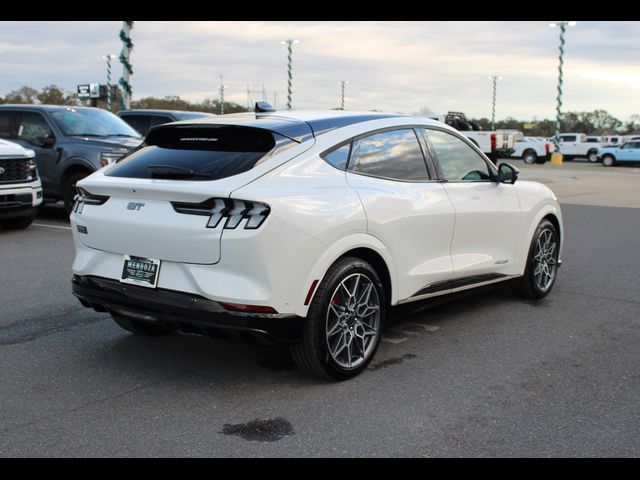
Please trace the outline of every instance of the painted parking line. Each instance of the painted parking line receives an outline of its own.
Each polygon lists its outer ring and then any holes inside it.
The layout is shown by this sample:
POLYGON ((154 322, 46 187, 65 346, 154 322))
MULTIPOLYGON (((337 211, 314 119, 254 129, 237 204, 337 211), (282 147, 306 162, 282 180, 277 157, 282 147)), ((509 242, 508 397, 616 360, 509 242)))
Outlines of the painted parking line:
POLYGON ((43 227, 47 227, 51 228, 67 230, 71 230, 71 227, 65 226, 53 225, 37 223, 32 223, 32 226, 43 227))

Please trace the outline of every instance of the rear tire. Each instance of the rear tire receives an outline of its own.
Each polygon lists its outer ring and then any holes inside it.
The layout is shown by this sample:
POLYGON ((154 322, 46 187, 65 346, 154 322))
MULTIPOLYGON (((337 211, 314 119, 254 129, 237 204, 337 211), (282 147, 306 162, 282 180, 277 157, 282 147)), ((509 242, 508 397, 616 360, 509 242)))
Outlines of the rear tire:
POLYGON ((551 290, 556 280, 558 264, 558 254, 560 246, 560 242, 558 233, 554 225, 551 221, 544 219, 539 224, 533 236, 528 255, 525 271, 523 276, 515 286, 516 292, 521 296, 528 299, 539 299, 545 297, 551 290))
POLYGON ((171 333, 174 329, 171 327, 166 325, 149 323, 111 314, 112 318, 116 324, 125 330, 140 336, 162 336, 171 333))
POLYGON ((34 215, 28 215, 30 216, 5 219, 0 221, 0 225, 5 229, 24 229, 28 227, 33 221, 35 217, 34 215))
POLYGON ((526 150, 523 154, 522 158, 524 163, 527 164, 533 164, 537 162, 537 154, 532 150, 526 150))
POLYGON ((291 347, 292 356, 300 368, 317 376, 340 381, 355 377, 367 367, 377 351, 384 326, 386 311, 386 300, 382 284, 374 268, 363 260, 353 257, 345 257, 330 267, 315 293, 307 315, 300 343, 291 347))
POLYGON ((592 150, 587 153, 587 158, 590 163, 597 163, 598 161, 597 150, 592 150))

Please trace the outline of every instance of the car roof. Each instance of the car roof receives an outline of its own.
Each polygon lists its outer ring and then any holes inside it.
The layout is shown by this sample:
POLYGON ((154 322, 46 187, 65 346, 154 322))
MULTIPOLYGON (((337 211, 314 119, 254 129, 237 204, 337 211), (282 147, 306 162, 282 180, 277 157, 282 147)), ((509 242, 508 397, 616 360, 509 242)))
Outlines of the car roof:
POLYGON ((410 115, 394 114, 380 112, 334 111, 304 111, 280 111, 255 113, 251 112, 222 115, 198 119, 185 120, 171 124, 172 126, 183 125, 210 125, 221 124, 254 127, 267 129, 300 142, 336 129, 367 121, 391 118, 411 118, 428 125, 443 125, 442 123, 425 117, 415 117, 410 115))
POLYGON ((167 109, 129 109, 125 110, 121 110, 115 114, 123 114, 127 113, 140 114, 201 114, 205 116, 214 116, 216 115, 208 112, 192 111, 177 110, 167 109))
POLYGON ((70 109, 79 110, 104 110, 96 107, 79 106, 71 105, 60 105, 38 104, 0 104, 0 109, 28 109, 50 111, 57 111, 70 109))

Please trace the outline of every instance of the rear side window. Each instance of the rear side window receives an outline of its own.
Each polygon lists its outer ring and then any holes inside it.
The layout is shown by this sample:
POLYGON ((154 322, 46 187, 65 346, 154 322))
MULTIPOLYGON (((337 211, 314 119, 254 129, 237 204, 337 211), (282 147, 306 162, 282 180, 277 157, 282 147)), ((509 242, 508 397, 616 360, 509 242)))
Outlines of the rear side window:
POLYGON ((138 178, 168 178, 182 180, 216 180, 239 174, 250 170, 265 157, 270 157, 295 142, 266 130, 256 128, 221 125, 205 127, 158 127, 149 133, 145 142, 140 148, 121 158, 113 168, 105 175, 117 177, 138 178))
POLYGON ((149 116, 145 115, 122 115, 121 118, 126 122, 133 128, 142 135, 146 135, 149 129, 149 116))
POLYGON ((403 129, 383 132, 362 138, 357 141, 355 160, 351 162, 350 170, 356 173, 395 180, 418 182, 430 180, 423 153, 415 133, 412 129, 403 129))
POLYGON ((325 161, 336 168, 341 170, 345 170, 347 166, 350 154, 351 148, 351 143, 348 143, 340 147, 329 152, 323 153, 321 156, 325 161))
POLYGON ((577 141, 577 137, 575 136, 561 136, 560 139, 561 142, 573 142, 577 141))

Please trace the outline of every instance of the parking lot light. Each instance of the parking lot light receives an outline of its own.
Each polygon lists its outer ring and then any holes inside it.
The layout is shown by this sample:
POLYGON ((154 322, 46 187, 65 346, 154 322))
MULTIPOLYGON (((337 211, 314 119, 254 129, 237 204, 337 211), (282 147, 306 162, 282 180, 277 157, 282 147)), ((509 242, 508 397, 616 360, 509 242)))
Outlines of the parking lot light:
POLYGON ((557 165, 562 165, 562 159, 559 146, 560 124, 561 118, 563 75, 564 37, 567 26, 576 26, 576 21, 562 21, 555 23, 550 23, 548 27, 552 27, 560 26, 559 61, 559 77, 557 91, 558 89, 556 113, 556 127, 554 139, 554 153, 552 156, 552 164, 557 165))
POLYGON ((338 82, 341 86, 341 110, 344 110, 345 98, 345 85, 349 83, 349 81, 341 80, 338 82))
POLYGON ((287 101, 287 110, 291 110, 292 104, 292 44, 301 43, 296 39, 288 39, 280 42, 282 44, 286 44, 288 51, 288 65, 287 69, 288 73, 288 78, 287 101))

